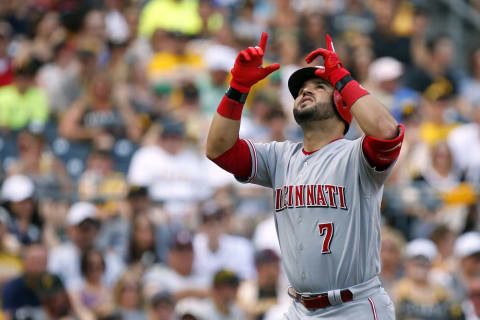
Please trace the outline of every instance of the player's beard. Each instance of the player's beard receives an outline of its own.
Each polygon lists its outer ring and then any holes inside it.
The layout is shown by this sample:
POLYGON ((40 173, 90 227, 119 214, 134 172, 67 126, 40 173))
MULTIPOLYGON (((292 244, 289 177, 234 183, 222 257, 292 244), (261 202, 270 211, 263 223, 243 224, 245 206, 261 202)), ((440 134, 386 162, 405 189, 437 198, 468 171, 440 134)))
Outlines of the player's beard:
POLYGON ((336 116, 331 102, 322 102, 316 104, 312 107, 308 107, 297 109, 299 108, 294 108, 293 111, 294 119, 300 126, 305 123, 312 121, 320 121, 329 119, 336 116))

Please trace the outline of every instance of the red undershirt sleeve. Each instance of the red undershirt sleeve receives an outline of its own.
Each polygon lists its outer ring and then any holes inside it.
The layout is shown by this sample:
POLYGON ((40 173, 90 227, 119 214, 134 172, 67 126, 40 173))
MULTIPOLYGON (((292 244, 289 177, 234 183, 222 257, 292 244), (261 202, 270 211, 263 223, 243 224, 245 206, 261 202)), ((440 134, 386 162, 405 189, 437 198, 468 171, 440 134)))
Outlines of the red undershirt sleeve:
POLYGON ((365 156, 371 166, 376 168, 378 171, 382 171, 388 168, 391 164, 395 162, 399 155, 401 148, 404 136, 404 127, 401 123, 398 126, 398 135, 396 138, 389 140, 381 139, 370 136, 366 136, 363 140, 362 148, 365 156))
POLYGON ((246 141, 242 139, 237 139, 236 143, 228 150, 221 155, 215 158, 211 159, 212 161, 225 170, 231 173, 237 177, 246 179, 250 176, 252 169, 252 161, 249 148, 246 141))

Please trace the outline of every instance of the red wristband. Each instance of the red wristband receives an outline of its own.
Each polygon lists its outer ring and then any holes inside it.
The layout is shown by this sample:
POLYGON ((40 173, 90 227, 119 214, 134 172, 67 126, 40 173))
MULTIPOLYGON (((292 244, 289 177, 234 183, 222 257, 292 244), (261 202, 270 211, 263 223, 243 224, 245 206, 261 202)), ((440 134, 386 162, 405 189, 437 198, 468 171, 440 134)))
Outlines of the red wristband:
POLYGON ((243 104, 231 99, 226 96, 224 96, 219 105, 217 109, 217 111, 221 116, 234 120, 240 120, 241 118, 242 113, 244 104, 243 104))
POLYGON ((360 97, 361 97, 370 93, 360 85, 357 81, 353 80, 350 80, 344 87, 340 93, 341 93, 343 100, 349 109, 360 97))

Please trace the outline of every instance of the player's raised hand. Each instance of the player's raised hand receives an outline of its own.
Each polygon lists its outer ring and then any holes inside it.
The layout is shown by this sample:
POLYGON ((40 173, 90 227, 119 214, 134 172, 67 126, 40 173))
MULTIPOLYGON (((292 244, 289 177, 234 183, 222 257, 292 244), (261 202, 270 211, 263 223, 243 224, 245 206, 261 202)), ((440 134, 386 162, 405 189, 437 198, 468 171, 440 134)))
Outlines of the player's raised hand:
POLYGON ((320 69, 316 70, 315 74, 320 77, 328 80, 335 88, 336 82, 351 73, 345 70, 335 51, 332 40, 329 34, 327 34, 326 39, 327 49, 319 48, 309 53, 305 59, 307 63, 310 63, 314 60, 319 56, 322 56, 324 60, 324 69, 320 69))
POLYGON ((239 91, 246 93, 250 90, 250 87, 276 70, 281 66, 277 63, 262 68, 263 58, 265 52, 268 35, 267 33, 263 32, 258 46, 248 48, 240 52, 236 58, 234 66, 231 71, 232 75, 232 79, 230 83, 231 87, 239 91))

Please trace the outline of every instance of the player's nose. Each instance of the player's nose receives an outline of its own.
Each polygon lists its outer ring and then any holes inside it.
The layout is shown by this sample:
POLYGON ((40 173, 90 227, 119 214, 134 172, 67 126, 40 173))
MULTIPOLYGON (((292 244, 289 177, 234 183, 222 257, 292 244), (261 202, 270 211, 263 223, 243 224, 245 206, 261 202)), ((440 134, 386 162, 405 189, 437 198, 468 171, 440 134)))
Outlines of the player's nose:
POLYGON ((312 95, 313 97, 313 91, 307 86, 303 86, 305 87, 302 87, 299 93, 299 96, 312 95))

